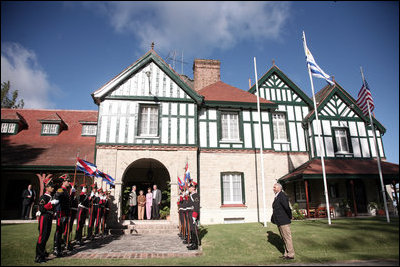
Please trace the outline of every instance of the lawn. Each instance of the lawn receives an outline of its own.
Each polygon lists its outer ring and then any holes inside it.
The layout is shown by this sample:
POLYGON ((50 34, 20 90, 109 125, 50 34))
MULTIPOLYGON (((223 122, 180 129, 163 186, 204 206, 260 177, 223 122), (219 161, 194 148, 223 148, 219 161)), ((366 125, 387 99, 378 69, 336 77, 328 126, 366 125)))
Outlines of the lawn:
MULTIPOLYGON (((291 227, 296 255, 296 259, 290 263, 318 263, 334 261, 380 259, 399 259, 399 219, 394 217, 389 225, 383 217, 370 218, 335 219, 329 226, 326 220, 293 221, 291 227)), ((216 225, 202 226, 202 241, 203 255, 195 258, 143 259, 117 259, 101 260, 101 265, 227 265, 260 265, 288 263, 279 258, 283 250, 283 244, 279 236, 279 232, 276 226, 270 223, 265 229, 260 223, 248 223, 244 224, 216 225)), ((38 233, 36 224, 22 224, 18 225, 1 225, 1 265, 34 265, 35 246, 38 233)), ((52 260, 43 265, 99 265, 99 259, 72 259, 67 257, 52 260)), ((52 251, 55 225, 53 225, 52 233, 47 245, 47 251, 52 251)))

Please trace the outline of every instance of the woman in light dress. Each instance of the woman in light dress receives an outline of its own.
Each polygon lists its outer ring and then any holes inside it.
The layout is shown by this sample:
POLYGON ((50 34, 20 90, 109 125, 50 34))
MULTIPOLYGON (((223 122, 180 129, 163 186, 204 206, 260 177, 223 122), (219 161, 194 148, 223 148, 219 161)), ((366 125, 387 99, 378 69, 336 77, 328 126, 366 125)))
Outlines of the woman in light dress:
POLYGON ((152 209, 151 211, 152 205, 152 197, 151 188, 149 187, 147 191, 149 192, 146 195, 146 215, 148 220, 152 219, 151 218, 151 213, 152 209))

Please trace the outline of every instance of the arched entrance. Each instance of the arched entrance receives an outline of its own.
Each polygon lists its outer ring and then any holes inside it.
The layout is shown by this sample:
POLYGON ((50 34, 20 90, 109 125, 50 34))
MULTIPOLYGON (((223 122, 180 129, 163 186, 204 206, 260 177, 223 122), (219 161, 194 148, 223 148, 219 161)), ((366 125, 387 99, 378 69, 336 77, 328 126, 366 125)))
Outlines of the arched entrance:
MULTIPOLYGON (((142 158, 131 163, 126 169, 122 179, 122 197, 121 214, 123 215, 127 213, 129 197, 129 193, 133 185, 136 185, 137 190, 136 191, 137 195, 139 195, 139 191, 143 190, 145 196, 149 187, 153 190, 153 186, 155 183, 162 193, 162 201, 160 209, 160 215, 162 215, 162 210, 170 210, 170 194, 171 190, 170 185, 170 181, 171 181, 169 173, 167 169, 160 161, 150 158, 142 158)), ((161 217, 165 220, 165 215, 161 217)))

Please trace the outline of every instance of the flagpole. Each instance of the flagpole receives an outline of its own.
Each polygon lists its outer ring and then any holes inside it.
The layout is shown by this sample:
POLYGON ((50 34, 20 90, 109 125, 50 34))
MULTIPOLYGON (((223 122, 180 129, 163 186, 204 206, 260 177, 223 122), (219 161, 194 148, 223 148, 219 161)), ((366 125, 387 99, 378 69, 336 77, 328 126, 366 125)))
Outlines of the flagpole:
MULTIPOLYGON (((369 105, 369 101, 367 99, 367 106, 372 130, 373 134, 374 145, 375 147, 377 158, 377 162, 380 180, 380 182, 382 190, 382 195, 384 203, 386 216, 387 222, 390 223, 390 219, 388 210, 387 206, 386 195, 383 181, 383 177, 381 167, 380 155, 378 148, 376 137, 375 126, 374 126, 372 117, 369 105)), ((363 71, 361 66, 360 69, 362 77, 364 87, 366 86, 363 71)))
POLYGON ((261 116, 260 107, 259 92, 258 85, 258 81, 256 65, 256 57, 254 57, 254 63, 255 77, 255 81, 257 93, 257 105, 259 121, 259 136, 260 154, 261 168, 262 184, 263 204, 264 228, 265 227, 267 227, 266 216, 266 208, 265 189, 264 172, 263 153, 262 132, 261 128, 262 126, 261 116))
MULTIPOLYGON (((325 150, 322 142, 321 133, 321 126, 319 120, 316 101, 315 97, 313 81, 311 73, 310 65, 308 64, 307 64, 310 81, 311 85, 313 100, 314 106, 314 110, 316 117, 317 126, 318 132, 318 144, 320 148, 321 158, 321 162, 323 175, 324 191, 327 209, 328 220, 328 224, 331 225, 330 207, 329 203, 329 199, 327 187, 327 183, 325 167, 324 158, 325 150)), ((306 40, 304 30, 303 33, 303 37, 305 53, 307 56, 306 45, 306 40)))
MULTIPOLYGON (((77 169, 77 165, 75 161, 74 179, 74 182, 73 183, 75 188, 75 182, 77 169)), ((76 158, 80 157, 79 156, 79 154, 80 150, 78 149, 76 158)))

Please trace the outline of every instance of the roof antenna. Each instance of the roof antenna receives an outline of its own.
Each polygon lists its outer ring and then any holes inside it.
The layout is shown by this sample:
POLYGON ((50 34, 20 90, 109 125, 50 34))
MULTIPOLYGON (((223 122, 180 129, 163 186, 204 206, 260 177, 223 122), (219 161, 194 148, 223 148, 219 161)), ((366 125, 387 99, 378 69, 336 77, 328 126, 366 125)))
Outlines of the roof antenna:
POLYGON ((272 63, 272 65, 275 66, 275 60, 273 58, 272 63))
POLYGON ((154 40, 151 44, 151 50, 154 50, 154 40))

